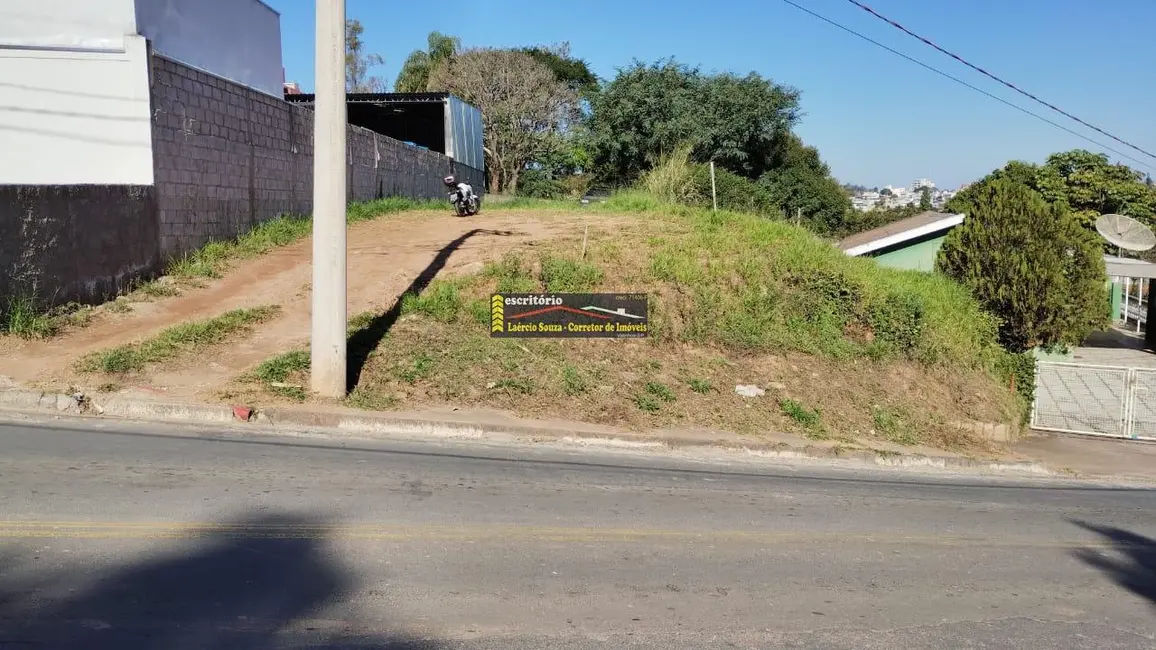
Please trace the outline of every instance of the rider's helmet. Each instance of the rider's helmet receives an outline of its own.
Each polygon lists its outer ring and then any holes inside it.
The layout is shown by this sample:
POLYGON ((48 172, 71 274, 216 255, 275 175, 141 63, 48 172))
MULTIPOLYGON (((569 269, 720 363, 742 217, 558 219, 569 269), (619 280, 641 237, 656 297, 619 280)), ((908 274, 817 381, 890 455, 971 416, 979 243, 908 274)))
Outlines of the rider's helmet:
POLYGON ((451 175, 443 178, 443 183, 448 187, 452 187, 456 186, 456 181, 455 176, 451 175))

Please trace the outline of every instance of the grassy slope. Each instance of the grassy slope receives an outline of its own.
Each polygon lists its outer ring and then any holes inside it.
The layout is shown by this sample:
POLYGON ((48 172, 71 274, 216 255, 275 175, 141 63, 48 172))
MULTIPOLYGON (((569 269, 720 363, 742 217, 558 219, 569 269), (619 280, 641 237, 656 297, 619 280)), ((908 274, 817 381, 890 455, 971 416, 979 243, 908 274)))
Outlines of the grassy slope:
MULTIPOLYGON (((769 429, 789 429, 813 437, 875 437, 905 444, 925 443, 952 449, 978 444, 949 424, 958 420, 1010 421, 1020 406, 995 371, 1006 357, 995 343, 995 325, 959 287, 941 277, 883 269, 869 260, 850 258, 800 228, 747 215, 664 206, 641 194, 623 194, 591 210, 590 242, 583 260, 581 236, 497 259, 478 275, 437 280, 421 294, 404 298, 401 318, 372 353, 350 402, 359 407, 382 409, 445 405, 505 408, 526 415, 567 418, 639 427, 696 426, 755 433, 769 429), (647 340, 501 340, 487 338, 488 295, 493 291, 649 291, 653 335, 647 340), (744 400, 733 393, 739 382, 769 388, 765 397, 744 400)), ((300 399, 308 359, 291 352, 292 358, 274 359, 247 377, 273 391, 300 399)))

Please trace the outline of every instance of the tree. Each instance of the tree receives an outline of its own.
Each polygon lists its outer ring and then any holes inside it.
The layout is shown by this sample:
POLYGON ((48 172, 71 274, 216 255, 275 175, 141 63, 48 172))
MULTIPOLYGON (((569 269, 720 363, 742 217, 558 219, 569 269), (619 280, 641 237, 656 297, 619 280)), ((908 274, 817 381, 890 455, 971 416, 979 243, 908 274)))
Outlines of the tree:
POLYGON ((425 92, 433 89, 429 86, 430 75, 437 66, 456 55, 461 46, 460 38, 446 35, 435 31, 429 34, 427 38, 427 51, 415 50, 406 59, 394 85, 395 91, 404 93, 425 92))
POLYGON ((919 205, 919 209, 922 211, 928 211, 932 209, 932 200, 931 189, 927 186, 922 187, 919 205))
POLYGON ((714 161, 717 165, 748 178, 757 179, 768 171, 776 134, 791 127, 799 118, 798 91, 779 85, 754 73, 741 78, 732 74, 705 75, 697 69, 668 60, 649 64, 638 62, 624 69, 591 100, 592 113, 588 123, 590 134, 590 153, 603 179, 618 184, 631 183, 684 142, 692 145, 692 161, 703 162, 714 161))
POLYGON ((938 256, 937 269, 966 286, 984 307, 1000 319, 1000 342, 1011 351, 1022 352, 1037 347, 1077 346, 1092 330, 1107 325, 1104 289, 1107 277, 1099 243, 1062 202, 1050 202, 1025 184, 1006 177, 983 183, 971 194, 967 219, 947 236, 938 256))
POLYGON ((974 195, 993 180, 1006 179, 1023 184, 1037 191, 1049 202, 1063 202, 1090 230, 1097 216, 1107 213, 1119 213, 1137 218, 1150 225, 1156 224, 1156 191, 1145 184, 1143 174, 1121 164, 1112 164, 1106 155, 1080 150, 1052 154, 1043 165, 1012 161, 956 195, 948 204, 948 210, 965 213, 974 195))
POLYGON ((851 202, 838 182, 830 174, 829 167, 822 161, 816 148, 806 146, 798 136, 785 129, 774 134, 767 158, 766 164, 770 169, 758 180, 770 190, 776 204, 787 218, 792 219, 801 214, 809 228, 820 234, 829 235, 838 232, 851 209, 851 202))
POLYGON ((480 109, 483 117, 484 145, 490 192, 516 192, 519 175, 526 165, 550 153, 558 143, 558 133, 577 117, 578 98, 575 92, 557 80, 552 70, 524 52, 494 49, 471 49, 443 61, 430 75, 430 86, 445 89, 480 109))
POLYGON ((548 47, 539 46, 524 48, 520 50, 551 69, 557 80, 565 84, 581 98, 587 100, 600 90, 600 80, 590 69, 588 63, 582 59, 574 58, 571 54, 569 43, 565 42, 559 45, 548 47))
POLYGON ((364 29, 360 21, 353 19, 346 19, 346 55, 345 59, 346 83, 347 92, 358 93, 376 93, 385 91, 385 83, 381 78, 368 74, 371 69, 382 64, 384 59, 378 54, 364 52, 364 44, 362 37, 364 29))

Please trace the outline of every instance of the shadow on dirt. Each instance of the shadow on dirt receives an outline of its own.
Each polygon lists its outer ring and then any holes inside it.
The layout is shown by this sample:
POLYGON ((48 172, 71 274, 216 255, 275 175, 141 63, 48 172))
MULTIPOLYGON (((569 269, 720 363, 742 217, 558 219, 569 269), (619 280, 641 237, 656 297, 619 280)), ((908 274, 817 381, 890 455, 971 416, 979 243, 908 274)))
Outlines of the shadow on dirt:
POLYGON ((473 229, 456 238, 441 249, 428 266, 418 275, 398 298, 390 309, 374 318, 369 324, 353 333, 347 341, 347 391, 352 391, 360 381, 362 371, 370 355, 384 338, 401 314, 404 296, 408 294, 420 294, 445 266, 449 258, 468 240, 479 235, 510 236, 517 234, 511 231, 501 231, 485 229, 473 229))
POLYGON ((1156 541, 1148 537, 1118 528, 1098 525, 1072 520, 1074 525, 1100 535, 1110 546, 1110 550, 1115 552, 1116 558, 1100 549, 1078 549, 1073 552, 1074 556, 1086 564, 1096 568, 1113 580, 1118 585, 1156 605, 1156 541))
POLYGON ((183 648, 243 649, 247 650, 369 648, 381 650, 435 650, 440 643, 405 638, 349 636, 326 620, 343 616, 339 607, 355 584, 354 576, 325 557, 326 526, 318 520, 295 516, 261 516, 238 521, 189 540, 171 541, 168 553, 118 568, 47 569, 50 560, 38 556, 37 547, 67 547, 68 540, 39 540, 21 546, 19 553, 8 548, 0 566, 0 646, 7 648, 83 648, 87 650, 175 650, 183 648))

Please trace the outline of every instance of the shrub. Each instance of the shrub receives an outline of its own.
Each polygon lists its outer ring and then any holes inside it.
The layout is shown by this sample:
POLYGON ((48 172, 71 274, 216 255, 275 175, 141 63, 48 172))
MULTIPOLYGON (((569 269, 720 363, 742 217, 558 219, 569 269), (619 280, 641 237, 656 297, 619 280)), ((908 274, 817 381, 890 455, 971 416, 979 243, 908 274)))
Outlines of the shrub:
POLYGON ((1050 204, 1027 185, 1008 179, 996 179, 975 191, 968 219, 948 235, 937 259, 937 268, 969 289, 983 307, 1000 319, 999 333, 1001 344, 1015 353, 1038 347, 1051 348, 1078 344, 1092 331, 1107 324, 1103 295, 1107 278, 1100 245, 1094 234, 1084 228, 1063 203, 1050 204))
MULTIPOLYGON (((777 206, 769 188, 764 184, 748 179, 716 166, 715 173, 715 192, 719 208, 739 212, 745 212, 762 216, 781 216, 781 212, 777 206)), ((691 178, 696 194, 705 197, 703 207, 711 207, 711 182, 709 165, 694 165, 691 178)))
POLYGON ((521 197, 545 199, 555 199, 563 197, 567 194, 566 186, 554 179, 544 170, 531 169, 522 171, 519 177, 516 194, 521 197))
POLYGON ((698 206, 703 205, 704 199, 709 202, 709 178, 705 195, 696 184, 694 167, 690 162, 691 146, 682 144, 672 153, 664 157, 649 171, 642 177, 640 185, 643 190, 661 202, 698 206))

